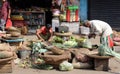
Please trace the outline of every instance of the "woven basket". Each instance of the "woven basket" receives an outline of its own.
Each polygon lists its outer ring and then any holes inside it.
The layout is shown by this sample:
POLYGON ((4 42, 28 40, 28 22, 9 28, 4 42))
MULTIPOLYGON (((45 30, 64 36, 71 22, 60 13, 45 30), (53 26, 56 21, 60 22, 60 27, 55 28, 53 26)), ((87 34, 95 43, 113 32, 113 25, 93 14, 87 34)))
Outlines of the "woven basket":
POLYGON ((67 51, 65 52, 61 55, 55 55, 52 53, 47 53, 44 55, 40 55, 41 59, 42 57, 46 63, 46 64, 50 64, 56 67, 60 65, 59 64, 66 60, 72 59, 71 58, 71 53, 67 51))

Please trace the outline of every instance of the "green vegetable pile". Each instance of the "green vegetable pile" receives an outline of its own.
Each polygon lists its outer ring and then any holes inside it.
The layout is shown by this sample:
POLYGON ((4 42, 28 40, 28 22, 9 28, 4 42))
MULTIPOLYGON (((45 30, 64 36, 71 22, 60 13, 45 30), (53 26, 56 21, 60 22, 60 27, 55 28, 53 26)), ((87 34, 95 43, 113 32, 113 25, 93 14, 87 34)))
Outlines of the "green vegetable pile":
POLYGON ((39 64, 35 65, 35 64, 31 66, 34 68, 47 70, 52 70, 53 68, 53 66, 46 64, 39 64))
POLYGON ((59 48, 66 49, 73 47, 77 47, 78 45, 78 43, 77 43, 75 38, 71 36, 68 40, 65 41, 65 40, 60 37, 56 36, 53 40, 53 45, 59 48))
POLYGON ((71 47, 77 47, 77 42, 75 41, 65 41, 63 44, 63 45, 71 47))
POLYGON ((65 41, 60 37, 56 36, 53 38, 53 42, 58 43, 63 43, 65 41))
POLYGON ((44 48, 44 44, 43 46, 41 42, 34 42, 36 43, 32 43, 32 53, 34 54, 35 52, 44 53, 42 52, 47 52, 47 49, 44 48))

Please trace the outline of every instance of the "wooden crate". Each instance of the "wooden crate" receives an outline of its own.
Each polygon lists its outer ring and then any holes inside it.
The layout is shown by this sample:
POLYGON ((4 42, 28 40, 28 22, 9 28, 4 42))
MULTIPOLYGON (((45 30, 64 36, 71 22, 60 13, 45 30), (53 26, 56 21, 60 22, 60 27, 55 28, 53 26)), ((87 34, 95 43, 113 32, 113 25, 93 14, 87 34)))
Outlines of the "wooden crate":
MULTIPOLYGON (((0 73, 12 73, 13 67, 13 60, 11 59, 6 60, 6 59, 3 61, 2 62, 0 58, 0 73)), ((2 60, 3 60, 3 59, 2 58, 2 60)))

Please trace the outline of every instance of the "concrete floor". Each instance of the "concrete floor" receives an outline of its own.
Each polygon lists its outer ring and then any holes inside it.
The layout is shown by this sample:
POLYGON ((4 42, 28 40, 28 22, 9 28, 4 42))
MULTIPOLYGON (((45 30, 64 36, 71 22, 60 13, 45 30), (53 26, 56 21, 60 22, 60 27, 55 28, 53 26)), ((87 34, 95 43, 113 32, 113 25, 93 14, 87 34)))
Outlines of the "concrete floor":
MULTIPOLYGON (((12 73, 3 73, 6 74, 120 74, 120 59, 115 58, 111 58, 109 61, 109 66, 110 70, 108 71, 97 71, 93 70, 81 69, 75 69, 71 71, 59 71, 55 69, 53 70, 45 70, 31 69, 32 68, 26 69, 20 68, 16 66, 14 68, 12 73)), ((34 35, 27 35, 29 36, 24 36, 25 40, 35 40, 37 37, 34 35)), ((99 44, 99 37, 95 38, 97 39, 91 39, 92 43, 95 44, 99 44)), ((119 48, 118 50, 120 50, 119 48)))

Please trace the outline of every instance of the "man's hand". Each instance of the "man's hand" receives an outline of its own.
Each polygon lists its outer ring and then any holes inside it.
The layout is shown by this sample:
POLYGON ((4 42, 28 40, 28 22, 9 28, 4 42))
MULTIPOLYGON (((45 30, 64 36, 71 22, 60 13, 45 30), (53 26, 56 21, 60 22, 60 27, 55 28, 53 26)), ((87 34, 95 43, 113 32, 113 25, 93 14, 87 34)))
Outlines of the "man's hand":
POLYGON ((39 41, 44 42, 46 40, 42 39, 39 39, 39 41))

